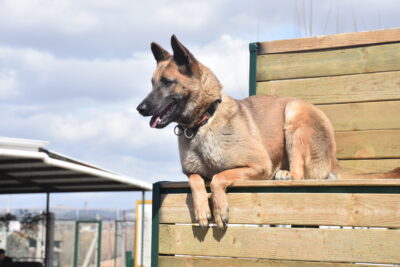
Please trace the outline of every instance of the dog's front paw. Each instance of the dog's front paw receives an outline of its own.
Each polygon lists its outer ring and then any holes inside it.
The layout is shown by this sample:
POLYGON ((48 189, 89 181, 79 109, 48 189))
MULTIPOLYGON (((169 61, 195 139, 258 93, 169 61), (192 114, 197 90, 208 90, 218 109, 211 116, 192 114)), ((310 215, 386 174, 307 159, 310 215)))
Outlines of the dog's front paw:
POLYGON ((206 227, 209 225, 209 221, 211 218, 211 211, 208 202, 208 198, 207 201, 203 201, 201 205, 195 205, 195 210, 194 208, 195 214, 195 218, 196 220, 202 228, 206 227))
POLYGON ((227 227, 227 225, 229 218, 229 209, 228 204, 227 197, 225 193, 217 194, 213 193, 212 196, 213 207, 213 211, 214 219, 216 224, 219 229, 223 229, 227 227))
POLYGON ((277 171, 274 177, 274 180, 292 180, 293 178, 292 174, 289 171, 285 170, 280 170, 278 171, 277 171))

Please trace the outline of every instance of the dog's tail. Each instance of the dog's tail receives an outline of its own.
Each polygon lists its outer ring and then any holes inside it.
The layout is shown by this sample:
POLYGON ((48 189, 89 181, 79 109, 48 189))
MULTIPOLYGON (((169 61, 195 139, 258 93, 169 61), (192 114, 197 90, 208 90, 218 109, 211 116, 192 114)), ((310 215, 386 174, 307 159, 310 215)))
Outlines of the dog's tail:
POLYGON ((400 179, 400 167, 394 169, 388 172, 372 173, 360 173, 356 171, 349 169, 343 167, 339 165, 337 165, 334 170, 333 172, 336 174, 339 179, 400 179))

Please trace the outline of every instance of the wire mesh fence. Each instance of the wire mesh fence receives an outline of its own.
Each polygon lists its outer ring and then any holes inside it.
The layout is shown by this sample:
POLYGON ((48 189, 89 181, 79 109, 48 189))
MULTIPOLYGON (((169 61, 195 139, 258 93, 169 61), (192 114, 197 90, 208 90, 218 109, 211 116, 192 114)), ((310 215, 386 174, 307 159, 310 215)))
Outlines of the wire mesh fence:
MULTIPOLYGON (((127 261, 132 263, 132 259, 128 256, 133 255, 135 243, 135 227, 136 225, 134 220, 104 220, 100 219, 92 220, 57 220, 57 218, 53 221, 54 229, 54 234, 52 237, 51 244, 53 259, 53 267, 72 267, 76 266, 83 267, 125 267, 127 261)), ((34 223, 34 226, 26 227, 20 217, 17 216, 8 221, 0 221, 0 247, 6 250, 7 256, 12 257, 14 261, 32 261, 45 263, 46 221, 43 216, 34 223)))

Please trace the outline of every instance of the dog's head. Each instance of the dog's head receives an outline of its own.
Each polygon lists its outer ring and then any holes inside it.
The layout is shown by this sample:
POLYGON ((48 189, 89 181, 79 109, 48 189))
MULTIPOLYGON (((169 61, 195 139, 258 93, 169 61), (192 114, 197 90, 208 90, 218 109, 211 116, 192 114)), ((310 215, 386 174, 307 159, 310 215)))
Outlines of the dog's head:
POLYGON ((150 122, 150 126, 154 128, 163 128, 173 121, 190 127, 205 111, 212 102, 220 98, 220 93, 221 87, 216 77, 192 55, 190 51, 179 42, 175 35, 171 36, 172 55, 156 43, 152 42, 151 47, 154 57, 157 62, 157 67, 152 78, 152 90, 144 100, 138 105, 137 109, 140 114, 144 116, 152 116, 150 122))

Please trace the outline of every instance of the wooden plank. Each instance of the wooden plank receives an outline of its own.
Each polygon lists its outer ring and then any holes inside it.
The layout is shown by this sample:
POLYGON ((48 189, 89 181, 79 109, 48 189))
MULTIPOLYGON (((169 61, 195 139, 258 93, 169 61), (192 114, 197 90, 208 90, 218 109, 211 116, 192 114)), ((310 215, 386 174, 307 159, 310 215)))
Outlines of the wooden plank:
POLYGON ((400 263, 400 256, 398 244, 400 243, 400 230, 370 229, 326 229, 304 228, 281 228, 259 227, 228 227, 224 232, 213 227, 204 229, 196 226, 184 225, 170 225, 160 224, 160 254, 168 254, 241 257, 294 260, 317 261, 348 262, 381 263, 400 263))
POLYGON ((351 169, 357 172, 364 173, 385 172, 392 170, 396 168, 400 167, 400 159, 379 159, 367 160, 361 159, 363 160, 357 159, 359 160, 341 160, 340 159, 339 164, 345 168, 351 169))
POLYGON ((382 102, 353 103, 347 104, 320 105, 319 108, 328 116, 334 127, 335 131, 371 130, 388 129, 400 129, 400 101, 386 101, 382 102))
POLYGON ((284 40, 280 40, 258 43, 258 53, 261 54, 276 53, 300 51, 304 51, 321 49, 345 47, 352 46, 373 44, 393 42, 400 41, 400 28, 394 28, 396 29, 376 30, 378 31, 358 32, 348 33, 313 37, 303 38, 284 40))
MULTIPOLYGON (((228 195, 228 201, 230 206, 229 223, 238 224, 278 224, 301 225, 329 225, 352 226, 379 227, 400 227, 400 194, 325 194, 315 193, 311 194, 305 193, 234 193, 228 195)), ((195 223, 192 198, 191 194, 170 194, 166 195, 162 195, 162 203, 160 211, 160 223, 195 223)))
POLYGON ((256 94, 278 95, 284 97, 293 97, 302 99, 315 104, 344 103, 370 101, 395 100, 400 100, 400 71, 388 72, 365 74, 339 76, 316 78, 300 79, 259 82, 257 84, 256 94))
POLYGON ((214 257, 203 257, 181 256, 159 256, 159 267, 201 267, 205 266, 216 267, 270 267, 320 267, 372 267, 377 265, 361 264, 356 265, 347 263, 317 262, 303 261, 268 260, 264 259, 236 258, 214 257))
POLYGON ((398 43, 352 48, 324 51, 310 52, 304 52, 281 54, 270 54, 257 56, 257 68, 256 81, 262 81, 300 78, 355 74, 390 71, 395 71, 400 70, 400 42, 398 43))
POLYGON ((370 130, 368 131, 335 132, 335 134, 337 149, 337 158, 340 159, 383 158, 400 158, 400 130, 370 130))
MULTIPOLYGON (((373 186, 379 186, 396 187, 400 185, 400 179, 364 179, 342 180, 327 180, 329 179, 321 180, 310 180, 255 180, 237 181, 231 186, 238 187, 295 187, 302 186, 319 187, 342 186, 362 187, 373 186)), ((186 184, 181 182, 175 182, 181 185, 186 184)))
MULTIPOLYGON (((236 181, 231 187, 289 187, 308 186, 319 187, 342 186, 361 186, 359 187, 368 186, 386 186, 390 187, 395 186, 400 186, 400 179, 364 179, 366 180, 358 179, 353 180, 258 180, 236 181)), ((160 184, 161 188, 166 189, 189 188, 188 182, 167 182, 167 181, 160 184)))

